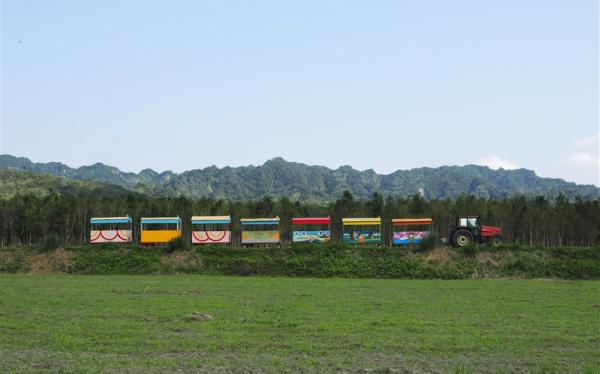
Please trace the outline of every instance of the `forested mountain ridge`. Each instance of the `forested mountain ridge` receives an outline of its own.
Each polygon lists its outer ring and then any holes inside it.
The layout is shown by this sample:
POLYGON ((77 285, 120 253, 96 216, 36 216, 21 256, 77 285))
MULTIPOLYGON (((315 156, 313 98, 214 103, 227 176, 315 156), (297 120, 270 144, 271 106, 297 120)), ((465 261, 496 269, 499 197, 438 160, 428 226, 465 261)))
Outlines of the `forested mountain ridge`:
POLYGON ((24 157, 16 157, 4 154, 0 156, 0 169, 15 169, 23 171, 28 171, 40 174, 46 174, 63 177, 76 180, 93 180, 116 185, 131 189, 138 185, 152 186, 167 181, 175 174, 169 171, 160 174, 150 169, 143 170, 139 173, 124 172, 115 167, 97 163, 93 165, 72 168, 60 162, 39 163, 35 163, 24 157))
POLYGON ((33 163, 29 159, 0 154, 0 169, 12 169, 52 175, 77 180, 92 180, 117 185, 132 190, 156 196, 184 196, 190 198, 210 197, 242 201, 257 199, 267 196, 277 198, 282 197, 305 202, 331 202, 338 198, 345 189, 358 198, 370 198, 375 191, 385 196, 404 197, 419 194, 428 199, 456 198, 462 195, 496 199, 515 195, 555 197, 560 193, 571 199, 578 195, 588 199, 600 197, 600 188, 590 185, 580 185, 560 179, 542 178, 528 169, 508 170, 493 170, 487 167, 473 165, 401 170, 386 175, 378 174, 372 170, 358 171, 349 166, 332 169, 322 166, 311 166, 278 158, 272 159, 259 166, 226 167, 218 168, 214 166, 187 171, 179 174, 168 171, 159 173, 147 168, 139 173, 124 172, 116 168, 99 163, 78 168, 72 168, 61 163, 33 163))
POLYGON ((91 192, 97 195, 111 196, 131 194, 130 191, 120 186, 107 184, 102 182, 94 181, 86 181, 72 180, 45 174, 38 174, 31 172, 7 169, 0 169, 0 199, 9 199, 17 195, 33 195, 39 197, 45 197, 49 195, 55 194, 60 196, 65 194, 76 195, 87 192, 91 192))

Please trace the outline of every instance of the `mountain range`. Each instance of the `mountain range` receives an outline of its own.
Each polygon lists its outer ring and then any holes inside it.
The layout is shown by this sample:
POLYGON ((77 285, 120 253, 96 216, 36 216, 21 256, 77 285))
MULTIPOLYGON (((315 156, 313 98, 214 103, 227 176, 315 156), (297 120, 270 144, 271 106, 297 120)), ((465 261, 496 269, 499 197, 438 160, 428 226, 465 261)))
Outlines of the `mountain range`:
POLYGON ((320 203, 332 201, 340 197, 345 189, 358 198, 370 198, 375 191, 385 196, 405 197, 419 194, 428 199, 454 198, 464 195, 496 199, 515 195, 555 197, 560 193, 571 199, 578 195, 588 199, 600 198, 600 188, 592 185, 579 185, 559 179, 538 177, 533 171, 527 169, 507 170, 493 170, 487 167, 474 165, 399 170, 387 175, 379 174, 372 170, 360 171, 346 165, 333 170, 323 166, 312 166, 276 158, 266 161, 263 165, 219 168, 214 166, 177 173, 167 171, 160 173, 150 169, 145 169, 138 173, 124 172, 115 167, 97 163, 93 165, 72 168, 60 162, 35 163, 26 158, 0 154, 0 169, 8 169, 14 173, 1 173, 2 178, 16 177, 15 172, 28 172, 27 175, 44 174, 76 181, 93 181, 155 196, 184 196, 190 198, 208 197, 235 200, 250 200, 270 196, 275 198, 286 197, 292 200, 320 203))

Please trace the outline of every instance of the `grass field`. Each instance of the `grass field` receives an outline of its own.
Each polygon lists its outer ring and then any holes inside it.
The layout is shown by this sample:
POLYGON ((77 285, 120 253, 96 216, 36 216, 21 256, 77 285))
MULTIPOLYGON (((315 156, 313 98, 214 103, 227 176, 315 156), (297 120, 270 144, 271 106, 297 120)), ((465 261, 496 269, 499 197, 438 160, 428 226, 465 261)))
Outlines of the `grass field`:
POLYGON ((0 275, 0 372, 167 372, 176 370, 198 372, 363 371, 368 369, 384 372, 582 372, 597 373, 600 369, 600 281, 492 280, 389 280, 223 277, 195 275, 149 276, 0 275))

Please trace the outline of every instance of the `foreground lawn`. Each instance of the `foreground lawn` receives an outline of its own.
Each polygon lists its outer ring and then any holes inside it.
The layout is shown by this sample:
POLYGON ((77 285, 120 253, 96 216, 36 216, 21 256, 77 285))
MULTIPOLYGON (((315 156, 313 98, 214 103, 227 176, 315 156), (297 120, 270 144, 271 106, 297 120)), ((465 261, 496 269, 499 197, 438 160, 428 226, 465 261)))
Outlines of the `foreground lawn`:
POLYGON ((523 371, 546 372, 598 372, 600 368, 600 281, 489 280, 443 281, 269 278, 193 276, 63 276, 0 275, 0 372, 99 372, 167 372, 171 371, 202 372, 359 371, 372 368, 383 371, 492 372, 523 371))

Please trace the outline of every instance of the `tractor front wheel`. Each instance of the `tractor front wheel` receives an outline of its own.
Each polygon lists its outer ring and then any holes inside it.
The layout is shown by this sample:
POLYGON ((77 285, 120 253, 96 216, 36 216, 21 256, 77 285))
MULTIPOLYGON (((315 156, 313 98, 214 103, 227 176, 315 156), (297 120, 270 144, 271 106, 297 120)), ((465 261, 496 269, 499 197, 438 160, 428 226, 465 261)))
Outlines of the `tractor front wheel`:
POLYGON ((454 242, 457 247, 465 247, 472 243, 473 241, 473 234, 468 230, 464 229, 460 229, 455 232, 453 236, 453 244, 454 242))

